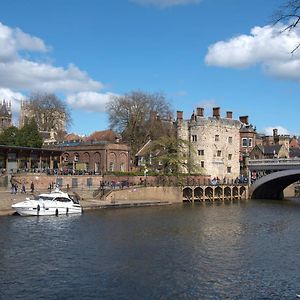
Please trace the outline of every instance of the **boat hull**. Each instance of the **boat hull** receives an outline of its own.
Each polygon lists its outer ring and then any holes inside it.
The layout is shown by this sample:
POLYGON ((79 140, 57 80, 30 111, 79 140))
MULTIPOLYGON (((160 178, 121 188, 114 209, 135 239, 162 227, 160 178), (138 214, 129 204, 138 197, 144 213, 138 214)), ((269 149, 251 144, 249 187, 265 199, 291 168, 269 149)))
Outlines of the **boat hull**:
POLYGON ((35 207, 22 206, 14 205, 12 206, 20 216, 47 216, 54 215, 58 216, 59 215, 80 214, 82 213, 82 209, 80 205, 78 205, 74 204, 74 205, 66 207, 59 207, 55 206, 51 207, 46 207, 42 205, 39 205, 35 207))
POLYGON ((16 211, 19 215, 24 216, 38 216, 63 215, 76 214, 80 214, 82 213, 82 209, 81 207, 77 208, 64 208, 66 207, 60 208, 55 208, 41 209, 38 211, 37 209, 27 208, 17 207, 19 208, 15 208, 16 211))
POLYGON ((12 208, 15 209, 18 214, 22 216, 47 216, 54 215, 59 216, 57 215, 82 214, 82 208, 78 201, 76 201, 70 197, 67 193, 62 192, 57 189, 53 193, 40 194, 37 199, 26 198, 26 200, 12 205, 12 208))

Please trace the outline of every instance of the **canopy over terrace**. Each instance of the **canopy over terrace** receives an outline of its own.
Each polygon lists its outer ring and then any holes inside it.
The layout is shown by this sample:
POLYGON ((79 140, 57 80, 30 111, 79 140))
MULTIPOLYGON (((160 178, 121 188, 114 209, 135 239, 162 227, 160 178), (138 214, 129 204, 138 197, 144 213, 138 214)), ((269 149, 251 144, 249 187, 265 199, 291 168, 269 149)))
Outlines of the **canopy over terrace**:
POLYGON ((12 173, 16 172, 20 170, 34 170, 38 171, 39 170, 52 169, 59 168, 61 164, 61 157, 62 151, 58 149, 42 148, 36 148, 16 146, 0 145, 0 168, 2 173, 8 172, 12 173))

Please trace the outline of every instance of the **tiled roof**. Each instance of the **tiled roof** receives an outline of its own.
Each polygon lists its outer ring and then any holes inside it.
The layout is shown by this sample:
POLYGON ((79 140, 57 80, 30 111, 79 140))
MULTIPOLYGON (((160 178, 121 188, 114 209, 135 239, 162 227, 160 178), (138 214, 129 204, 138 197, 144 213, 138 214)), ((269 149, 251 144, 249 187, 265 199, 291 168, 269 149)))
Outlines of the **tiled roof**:
POLYGON ((106 130, 102 131, 96 131, 86 138, 86 141, 106 141, 115 142, 117 138, 119 138, 118 134, 111 130, 106 130))
POLYGON ((282 146, 283 145, 271 145, 269 146, 263 146, 263 153, 266 154, 278 154, 278 153, 280 150, 282 146))
POLYGON ((80 137, 79 135, 72 133, 70 133, 66 135, 65 134, 64 141, 69 141, 67 142, 72 141, 78 141, 83 140, 83 137, 80 137))
POLYGON ((300 157, 300 149, 298 148, 290 148, 289 154, 290 158, 299 157, 300 157))

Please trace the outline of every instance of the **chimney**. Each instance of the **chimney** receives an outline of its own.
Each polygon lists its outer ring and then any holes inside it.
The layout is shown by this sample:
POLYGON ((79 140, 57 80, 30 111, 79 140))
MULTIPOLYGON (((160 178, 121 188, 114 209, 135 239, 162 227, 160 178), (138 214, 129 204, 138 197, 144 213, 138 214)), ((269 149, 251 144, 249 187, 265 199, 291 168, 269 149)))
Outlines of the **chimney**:
POLYGON ((177 111, 177 120, 182 120, 183 118, 183 111, 177 111))
POLYGON ((241 123, 246 124, 248 124, 248 116, 240 116, 239 118, 241 123))
POLYGON ((228 119, 232 119, 233 115, 232 111, 227 111, 226 114, 226 118, 228 119))
POLYGON ((196 110, 196 115, 200 117, 204 117, 204 108, 200 107, 199 106, 196 110))
POLYGON ((213 117, 217 118, 218 120, 220 117, 220 107, 214 107, 213 110, 213 117))

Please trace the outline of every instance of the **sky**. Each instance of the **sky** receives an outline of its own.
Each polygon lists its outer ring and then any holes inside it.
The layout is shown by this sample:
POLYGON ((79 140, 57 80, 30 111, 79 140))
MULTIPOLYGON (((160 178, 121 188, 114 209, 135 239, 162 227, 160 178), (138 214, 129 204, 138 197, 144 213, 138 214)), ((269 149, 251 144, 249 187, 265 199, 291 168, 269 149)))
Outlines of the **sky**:
POLYGON ((281 32, 286 24, 273 25, 273 14, 284 1, 279 0, 83 0, 1 0, 0 21, 0 99, 12 102, 14 122, 18 120, 21 100, 26 100, 31 93, 38 91, 54 93, 69 105, 73 122, 68 131, 84 135, 109 128, 108 118, 105 108, 112 95, 122 95, 137 90, 153 93, 163 93, 171 104, 175 115, 177 110, 184 111, 184 118, 188 119, 197 107, 204 107, 206 116, 212 116, 212 107, 221 106, 221 115, 225 116, 226 111, 232 111, 235 119, 248 114, 250 122, 262 133, 271 134, 273 128, 278 128, 281 134, 300 134, 299 121, 300 101, 300 51, 291 52, 300 40, 300 31, 281 32))

